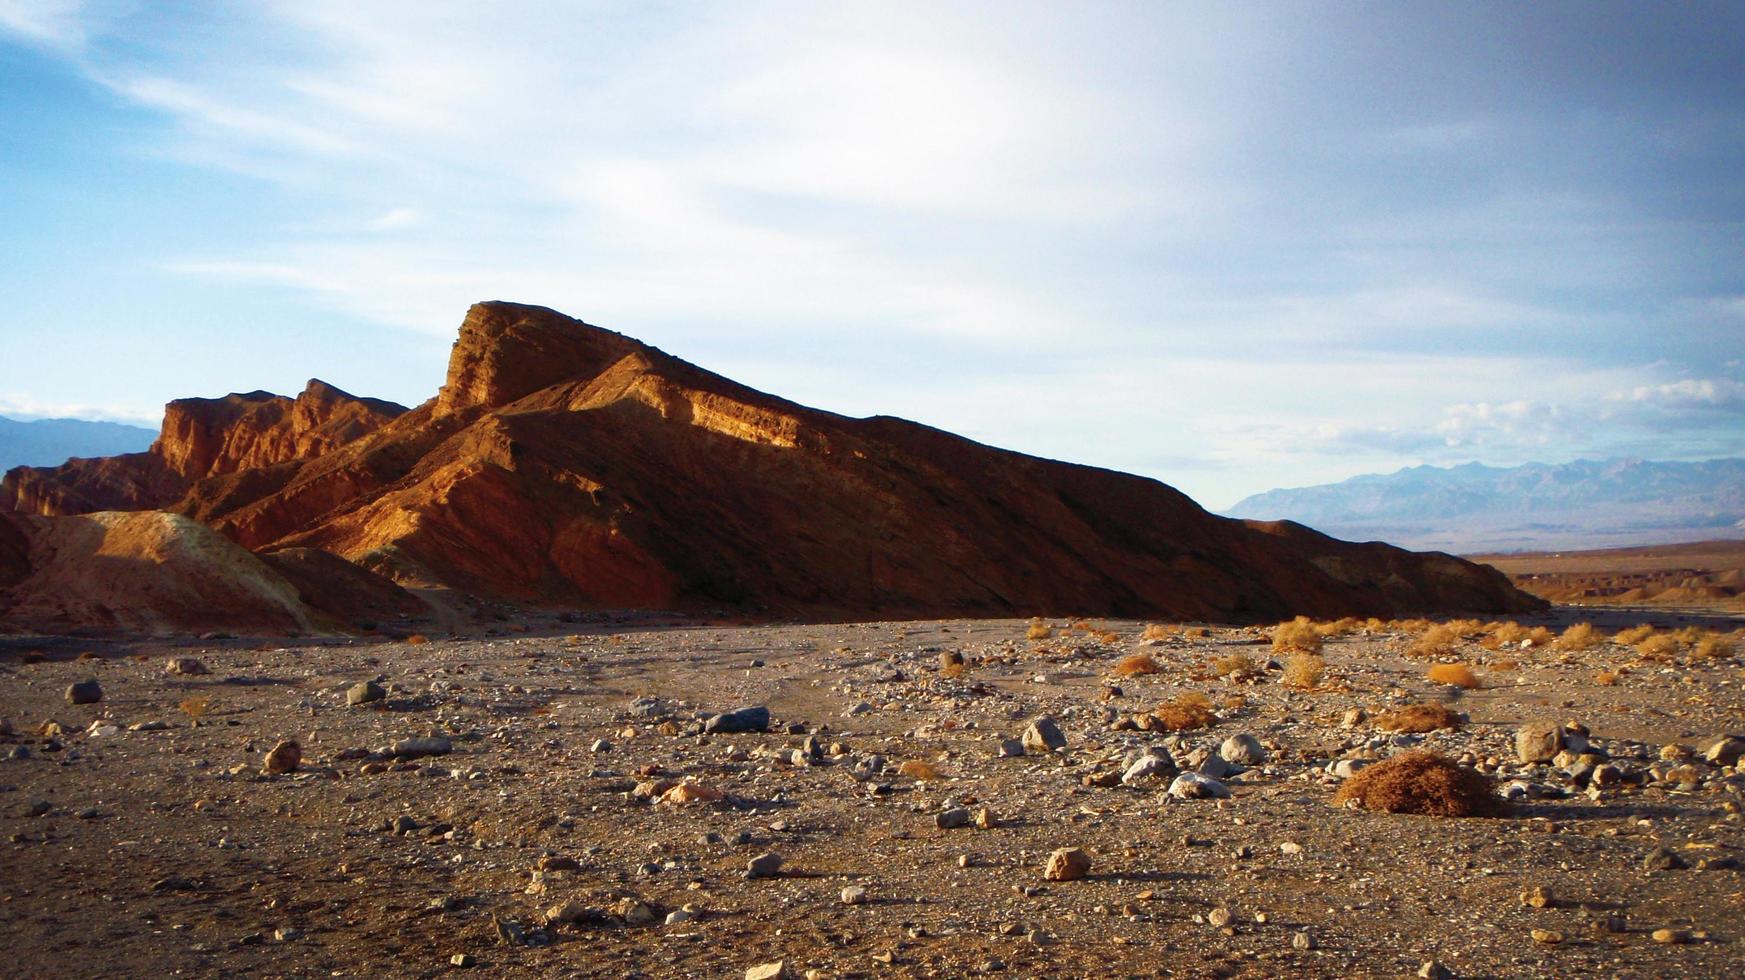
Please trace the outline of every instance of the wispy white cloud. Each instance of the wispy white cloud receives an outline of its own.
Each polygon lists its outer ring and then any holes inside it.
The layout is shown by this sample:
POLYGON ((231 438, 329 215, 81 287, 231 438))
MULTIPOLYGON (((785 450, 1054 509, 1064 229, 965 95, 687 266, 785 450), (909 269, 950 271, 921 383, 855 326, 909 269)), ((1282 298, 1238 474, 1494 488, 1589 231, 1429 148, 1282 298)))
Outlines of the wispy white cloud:
POLYGON ((65 418, 114 421, 155 428, 160 419, 158 415, 123 405, 44 401, 28 395, 16 393, 0 393, 0 415, 21 419, 65 418))

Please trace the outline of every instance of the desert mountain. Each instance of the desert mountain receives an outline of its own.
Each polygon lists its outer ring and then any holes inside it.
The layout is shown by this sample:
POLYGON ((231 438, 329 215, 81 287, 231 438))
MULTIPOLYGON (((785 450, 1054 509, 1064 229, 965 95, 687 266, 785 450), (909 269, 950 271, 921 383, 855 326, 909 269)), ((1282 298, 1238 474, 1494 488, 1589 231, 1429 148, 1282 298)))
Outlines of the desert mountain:
POLYGON ((1180 493, 1154 480, 1003 451, 897 418, 844 418, 755 391, 626 337, 538 307, 495 302, 475 305, 465 318, 439 395, 401 414, 379 404, 337 400, 357 423, 342 439, 298 441, 293 416, 234 435, 232 422, 273 398, 262 394, 174 404, 148 460, 122 456, 107 466, 12 472, 0 488, 0 500, 29 513, 66 514, 87 507, 164 507, 204 522, 250 550, 270 556, 291 548, 334 554, 404 584, 441 586, 508 601, 600 607, 735 608, 767 614, 850 617, 1066 612, 1224 621, 1455 610, 1513 612, 1537 606, 1493 570, 1446 556, 1340 541, 1291 523, 1251 524, 1210 515, 1180 493), (177 406, 190 404, 202 423, 186 425, 177 406))
POLYGON ((145 450, 153 440, 154 434, 150 429, 120 423, 65 419, 18 420, 0 416, 0 472, 16 466, 54 466, 74 457, 106 456, 145 450))
POLYGON ((102 458, 77 458, 55 467, 18 467, 0 481, 0 509, 50 516, 108 510, 169 509, 188 512, 196 507, 184 498, 195 484, 212 484, 247 482, 258 492, 282 465, 306 461, 369 432, 406 411, 403 406, 374 399, 358 398, 316 379, 295 399, 258 391, 212 399, 188 398, 168 403, 161 432, 147 451, 102 458))
POLYGON ((1473 463, 1447 468, 1419 466, 1384 475, 1363 475, 1336 484, 1270 491, 1244 499, 1226 512, 1229 516, 1252 519, 1289 519, 1307 523, 1341 537, 1360 540, 1377 539, 1409 547, 1433 547, 1456 551, 1593 548, 1745 537, 1745 459, 1720 459, 1698 462, 1659 462, 1636 459, 1613 459, 1552 465, 1534 463, 1510 468, 1495 468, 1473 463))
POLYGON ((57 517, 0 514, 0 623, 11 629, 58 631, 97 628, 149 632, 228 628, 282 632, 347 630, 361 617, 413 611, 419 604, 397 587, 329 555, 324 560, 343 566, 342 570, 321 565, 311 572, 307 558, 294 552, 260 558, 213 530, 187 518, 158 510, 57 517))

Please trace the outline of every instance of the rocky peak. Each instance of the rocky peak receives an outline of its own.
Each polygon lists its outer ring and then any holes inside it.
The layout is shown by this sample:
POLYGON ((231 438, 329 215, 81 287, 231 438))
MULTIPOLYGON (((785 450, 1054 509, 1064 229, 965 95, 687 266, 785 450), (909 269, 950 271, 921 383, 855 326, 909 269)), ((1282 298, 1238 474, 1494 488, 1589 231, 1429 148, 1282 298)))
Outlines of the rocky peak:
POLYGON ((542 307, 495 301, 476 304, 469 310, 451 354, 446 382, 438 395, 436 412, 445 416, 469 408, 497 408, 559 382, 593 378, 628 354, 649 350, 640 342, 542 307))

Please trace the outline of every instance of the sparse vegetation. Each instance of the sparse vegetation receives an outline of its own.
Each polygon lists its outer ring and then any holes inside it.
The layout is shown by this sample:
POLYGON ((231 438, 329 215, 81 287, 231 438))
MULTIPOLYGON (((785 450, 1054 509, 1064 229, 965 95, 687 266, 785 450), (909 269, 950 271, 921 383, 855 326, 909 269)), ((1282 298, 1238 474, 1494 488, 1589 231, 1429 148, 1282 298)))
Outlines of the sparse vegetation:
POLYGON ((1141 635, 1141 640, 1148 641, 1162 641, 1170 638, 1178 633, 1175 628, 1153 623, 1145 626, 1141 635))
POLYGON ((403 643, 414 646, 426 644, 430 642, 427 636, 419 633, 414 633, 406 637, 403 643))
POLYGON ((1619 683, 1621 676, 1621 672, 1611 671, 1601 671, 1595 675, 1595 683, 1600 686, 1614 686, 1619 683))
POLYGON ((1588 623, 1582 622, 1573 625, 1564 630, 1562 634, 1555 639, 1551 645, 1553 649, 1565 652, 1579 652, 1595 648, 1605 641, 1605 635, 1588 623))
POLYGON ((1461 729, 1465 723, 1465 718, 1442 703, 1436 702, 1425 702, 1378 714, 1375 720, 1376 726, 1385 731, 1403 733, 1423 733, 1446 729, 1461 729))
POLYGON ((1157 728, 1167 731, 1183 731, 1208 727, 1216 721, 1211 701, 1206 695, 1196 692, 1186 692, 1159 706, 1153 713, 1157 728))
POLYGON ((1620 631, 1613 636, 1613 641, 1621 645, 1630 646, 1636 646, 1656 633, 1655 627, 1647 624, 1638 624, 1640 625, 1620 631))
POLYGON ((1429 680, 1435 683, 1451 685, 1469 689, 1476 689, 1482 686, 1480 680, 1470 666, 1464 663, 1455 662, 1453 663, 1439 663, 1431 666, 1428 673, 1429 680))
POLYGON ((198 719, 206 715, 209 709, 210 698, 203 696, 194 696, 182 700, 178 706, 183 713, 194 719, 198 719))
POLYGON ((1046 640, 1053 636, 1053 628, 1038 618, 1031 621, 1026 632, 1027 639, 1034 641, 1046 640))
POLYGON ((1636 651, 1644 660, 1659 661, 1670 660, 1680 652, 1681 646, 1679 639, 1674 634, 1662 633, 1655 633, 1635 644, 1636 651))
POLYGON ((1326 667, 1324 658, 1316 654, 1300 652, 1292 655, 1286 663, 1281 681, 1288 686, 1304 690, 1312 690, 1320 686, 1325 676, 1326 667))
POLYGON ((1456 817, 1501 815, 1507 811, 1506 803, 1496 795, 1493 781, 1487 776, 1434 752, 1410 751, 1364 768, 1343 783, 1335 795, 1335 804, 1354 804, 1363 809, 1393 813, 1456 817))
POLYGON ((1282 653, 1294 652, 1317 653, 1322 649, 1323 635, 1307 617, 1299 616, 1289 622, 1281 623, 1274 628, 1271 635, 1272 648, 1275 652, 1282 653))
POLYGON ((1693 659, 1726 659, 1735 656, 1737 652, 1737 648, 1732 638, 1727 635, 1715 633, 1703 637, 1695 645, 1692 652, 1693 659))
POLYGON ((1129 677, 1159 673, 1163 669, 1149 653, 1135 653, 1124 658, 1115 666, 1111 672, 1115 677, 1129 677))
POLYGON ((1452 655, 1461 637, 1459 632, 1450 624, 1437 624, 1426 629, 1406 651, 1406 655, 1420 657, 1433 657, 1452 655))
POLYGON ((1214 661, 1212 668, 1213 676, 1228 678, 1237 681, 1247 680, 1258 677, 1262 672, 1260 665, 1248 654, 1239 652, 1223 656, 1214 661))
POLYGON ((898 775, 920 781, 926 781, 938 778, 939 772, 935 766, 928 762, 921 760, 906 760, 899 766, 898 775))

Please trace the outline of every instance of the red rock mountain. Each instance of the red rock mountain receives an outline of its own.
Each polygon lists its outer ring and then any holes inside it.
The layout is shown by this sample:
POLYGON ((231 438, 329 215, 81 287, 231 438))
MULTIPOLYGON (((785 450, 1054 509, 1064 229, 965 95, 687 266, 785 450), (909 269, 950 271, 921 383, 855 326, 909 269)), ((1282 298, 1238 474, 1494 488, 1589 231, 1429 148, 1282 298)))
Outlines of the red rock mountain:
POLYGON ((148 454, 9 473, 0 489, 0 506, 43 515, 104 508, 166 507, 205 522, 252 551, 330 552, 405 584, 441 585, 508 601, 603 607, 736 608, 767 614, 845 617, 1067 613, 1226 621, 1443 611, 1519 612, 1539 606, 1492 569, 1448 556, 1338 541, 1293 523, 1245 523, 1210 515, 1184 495, 1154 480, 1003 451, 898 418, 845 418, 757 392, 628 338, 539 307, 493 302, 469 310, 438 397, 411 411, 313 386, 294 402, 259 393, 172 404, 161 440, 148 454))

